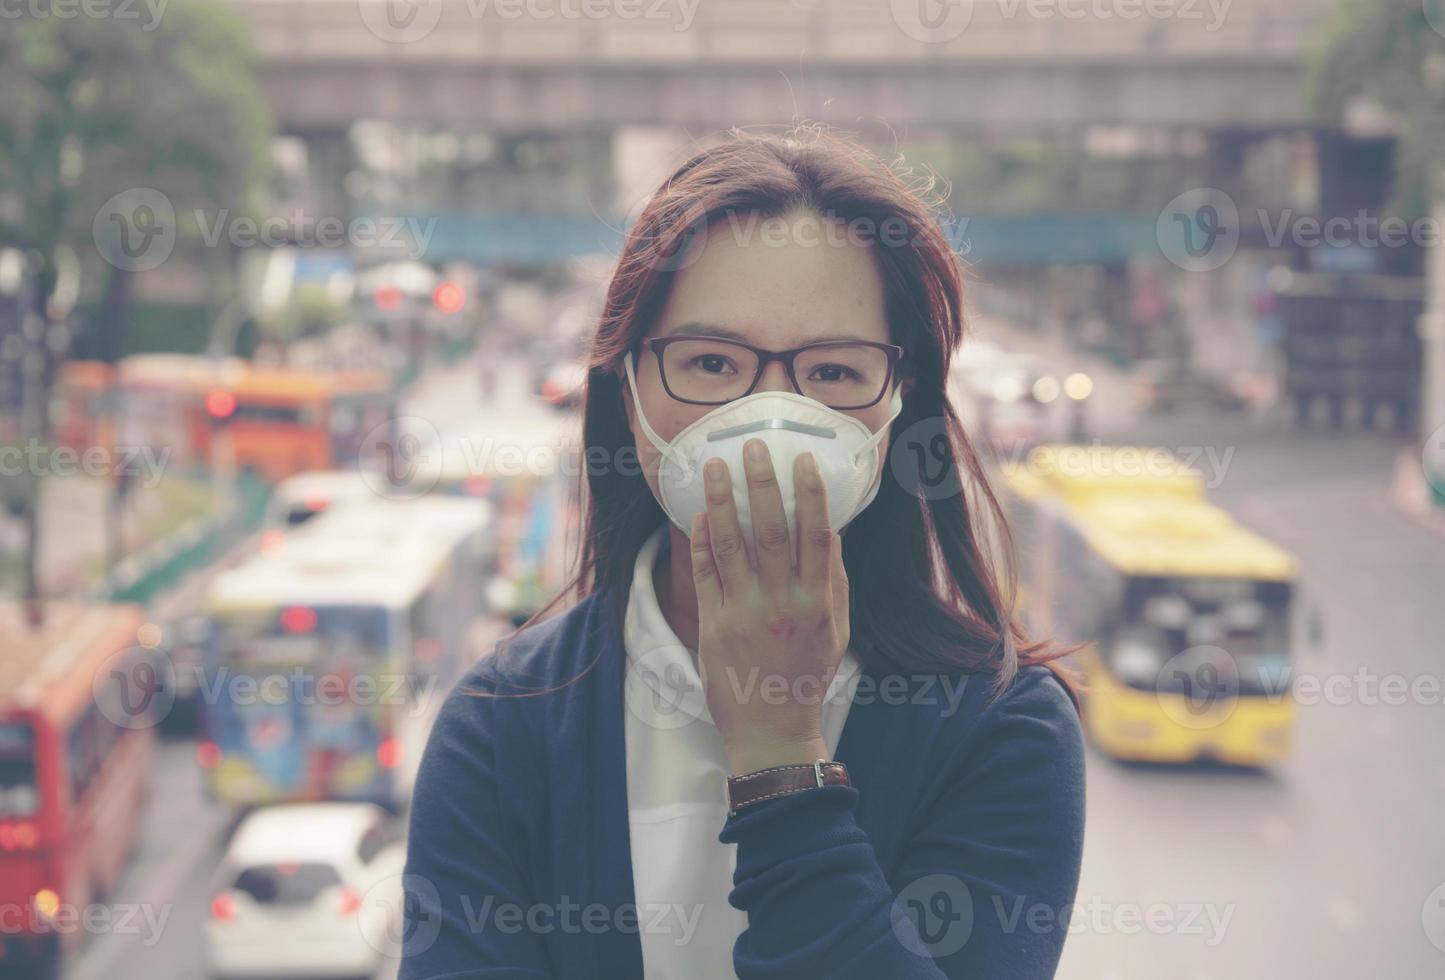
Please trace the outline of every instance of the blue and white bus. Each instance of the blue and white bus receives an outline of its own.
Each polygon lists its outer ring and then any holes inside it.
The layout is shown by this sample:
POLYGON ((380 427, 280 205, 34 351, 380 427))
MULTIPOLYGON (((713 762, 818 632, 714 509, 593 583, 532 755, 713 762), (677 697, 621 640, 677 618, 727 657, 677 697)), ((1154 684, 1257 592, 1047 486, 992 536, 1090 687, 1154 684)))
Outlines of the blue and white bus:
POLYGON ((409 797, 420 754, 438 706, 462 671, 489 648, 502 629, 486 612, 483 586, 495 563, 491 508, 485 501, 430 496, 410 501, 354 501, 325 513, 292 534, 285 549, 257 556, 213 581, 206 603, 211 626, 201 692, 203 740, 198 751, 213 798, 240 805, 312 800, 368 800, 399 810, 409 797))

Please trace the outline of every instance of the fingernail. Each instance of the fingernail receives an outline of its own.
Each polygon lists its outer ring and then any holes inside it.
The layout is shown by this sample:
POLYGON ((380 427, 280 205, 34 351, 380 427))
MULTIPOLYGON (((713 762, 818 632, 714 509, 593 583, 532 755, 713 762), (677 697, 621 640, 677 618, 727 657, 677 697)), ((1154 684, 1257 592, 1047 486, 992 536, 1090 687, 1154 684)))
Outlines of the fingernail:
POLYGON ((705 477, 710 480, 719 481, 723 479, 725 475, 724 464, 720 459, 712 458, 705 463, 704 470, 705 477))
POLYGON ((801 457, 805 471, 808 475, 816 477, 820 476, 820 472, 816 458, 811 452, 803 453, 801 457))
POLYGON ((744 449, 746 455, 748 459, 754 462, 760 462, 764 461, 765 455, 765 448, 763 444, 760 440, 751 440, 745 444, 744 449))

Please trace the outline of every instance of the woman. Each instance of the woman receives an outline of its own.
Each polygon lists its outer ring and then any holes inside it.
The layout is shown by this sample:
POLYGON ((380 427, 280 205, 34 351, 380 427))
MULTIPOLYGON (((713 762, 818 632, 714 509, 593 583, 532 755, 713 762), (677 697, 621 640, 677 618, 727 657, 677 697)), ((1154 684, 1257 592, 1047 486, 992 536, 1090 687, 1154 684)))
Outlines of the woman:
POLYGON ((1083 767, 1071 695, 1044 662, 1057 655, 1024 638, 991 562, 1008 551, 995 500, 946 394, 949 359, 963 336, 961 270, 928 205, 874 155, 826 132, 802 129, 784 137, 738 134, 687 162, 659 190, 629 233, 593 345, 584 424, 589 502, 575 607, 517 634, 474 668, 444 705, 420 767, 410 827, 403 978, 1046 977, 1055 971, 1077 882, 1082 839, 1083 767))

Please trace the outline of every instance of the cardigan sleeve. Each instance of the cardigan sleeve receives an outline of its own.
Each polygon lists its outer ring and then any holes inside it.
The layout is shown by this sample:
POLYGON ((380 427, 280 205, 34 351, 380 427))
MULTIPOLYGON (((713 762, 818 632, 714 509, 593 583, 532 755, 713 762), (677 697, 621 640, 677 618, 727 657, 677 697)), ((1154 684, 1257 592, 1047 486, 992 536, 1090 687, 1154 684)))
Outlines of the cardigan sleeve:
POLYGON ((540 938, 533 930, 514 928, 507 916, 529 907, 525 879, 504 839, 496 765, 495 700, 454 691, 446 699, 431 732, 418 771, 411 808, 404 885, 405 929, 398 980, 547 980, 553 976, 540 938))
POLYGON ((1082 745, 1075 708, 1059 681, 1045 669, 1029 669, 980 719, 974 732, 957 751, 939 750, 948 777, 930 807, 913 822, 917 829, 894 870, 887 876, 854 813, 860 791, 853 787, 826 787, 757 804, 728 819, 719 839, 738 844, 731 904, 748 913, 748 925, 734 946, 734 967, 740 980, 811 976, 846 978, 1034 980, 1053 976, 1060 956, 1077 887, 1083 835, 1084 789, 1082 745))

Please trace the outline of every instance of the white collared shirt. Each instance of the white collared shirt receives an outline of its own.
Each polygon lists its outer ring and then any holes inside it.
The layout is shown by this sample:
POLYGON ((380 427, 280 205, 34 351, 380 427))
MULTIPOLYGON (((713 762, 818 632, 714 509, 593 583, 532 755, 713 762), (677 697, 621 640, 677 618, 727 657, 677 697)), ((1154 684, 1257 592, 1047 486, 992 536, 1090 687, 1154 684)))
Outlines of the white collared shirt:
MULTIPOLYGON (((693 651, 682 644, 663 616, 654 586, 653 567, 671 525, 665 522, 642 546, 635 565, 624 625, 627 667, 624 733, 633 880, 646 980, 704 980, 733 977, 732 945, 746 926, 746 914, 727 903, 736 862, 736 845, 717 840, 727 818, 726 779, 730 773, 722 738, 709 713, 693 651)), ((831 756, 835 752, 851 703, 860 664, 848 649, 829 688, 823 708, 823 738, 831 756)))

